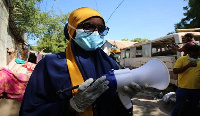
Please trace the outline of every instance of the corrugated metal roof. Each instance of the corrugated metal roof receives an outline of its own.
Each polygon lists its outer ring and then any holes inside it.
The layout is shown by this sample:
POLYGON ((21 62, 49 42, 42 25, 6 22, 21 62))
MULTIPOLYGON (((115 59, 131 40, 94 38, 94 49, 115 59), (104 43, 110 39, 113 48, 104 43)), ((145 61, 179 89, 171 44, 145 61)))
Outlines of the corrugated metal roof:
POLYGON ((122 49, 133 45, 139 42, 132 42, 126 41, 112 40, 108 40, 106 41, 113 45, 115 45, 120 49, 122 49))
POLYGON ((182 32, 200 32, 200 28, 193 28, 189 29, 176 29, 176 32, 179 32, 177 33, 182 32))

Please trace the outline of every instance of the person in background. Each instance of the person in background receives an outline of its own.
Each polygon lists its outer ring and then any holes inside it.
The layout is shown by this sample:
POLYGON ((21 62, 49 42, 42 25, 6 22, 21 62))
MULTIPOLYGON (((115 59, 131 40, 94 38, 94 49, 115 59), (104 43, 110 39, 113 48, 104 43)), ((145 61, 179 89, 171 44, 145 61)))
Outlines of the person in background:
POLYGON ((183 56, 186 56, 188 54, 187 49, 190 47, 188 46, 195 45, 197 44, 194 39, 194 35, 192 33, 188 33, 186 34, 185 34, 183 38, 186 38, 186 42, 187 42, 183 47, 175 46, 171 46, 173 50, 174 49, 177 50, 179 52, 184 52, 183 56))
MULTIPOLYGON (((22 103, 20 109, 19 116, 39 116, 37 115, 46 116, 132 116, 132 106, 130 109, 126 109, 120 100, 118 96, 118 92, 116 92, 116 88, 112 88, 111 84, 116 82, 111 77, 115 76, 112 71, 119 69, 116 63, 100 48, 104 43, 104 36, 108 33, 109 29, 105 24, 103 17, 95 10, 87 7, 83 7, 73 11, 70 15, 68 21, 64 29, 64 33, 69 42, 65 52, 55 54, 47 55, 42 59, 39 62, 33 72, 28 83, 22 103), (69 91, 61 91, 66 88, 76 87, 78 85, 78 89, 72 89, 69 91)), ((132 82, 130 85, 124 86, 124 93, 128 95, 131 99, 141 88, 138 84, 132 82)))
POLYGON ((197 110, 200 98, 200 58, 199 60, 200 52, 200 46, 196 45, 193 45, 188 48, 188 55, 178 58, 176 62, 175 63, 174 68, 173 70, 174 74, 178 74, 178 88, 176 92, 176 101, 172 112, 172 116, 193 116, 197 116, 197 110), (183 106, 185 106, 186 101, 188 101, 188 106, 187 104, 186 109, 181 110, 183 106), (185 114, 181 114, 183 110, 185 114))
POLYGON ((37 57, 36 57, 35 53, 31 53, 30 51, 29 55, 28 62, 35 63, 36 64, 37 57))
POLYGON ((43 54, 41 52, 41 51, 37 53, 36 60, 36 65, 42 58, 43 54))
POLYGON ((110 56, 116 63, 120 64, 120 52, 121 54, 120 49, 111 49, 109 57, 110 56))

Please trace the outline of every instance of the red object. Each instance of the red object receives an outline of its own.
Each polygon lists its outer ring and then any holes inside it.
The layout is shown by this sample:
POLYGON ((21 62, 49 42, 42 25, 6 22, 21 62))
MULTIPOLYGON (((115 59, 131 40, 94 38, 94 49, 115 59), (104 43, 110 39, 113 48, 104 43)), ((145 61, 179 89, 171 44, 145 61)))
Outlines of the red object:
POLYGON ((29 62, 27 62, 23 65, 22 66, 26 68, 30 71, 33 72, 34 68, 35 68, 36 64, 29 62))

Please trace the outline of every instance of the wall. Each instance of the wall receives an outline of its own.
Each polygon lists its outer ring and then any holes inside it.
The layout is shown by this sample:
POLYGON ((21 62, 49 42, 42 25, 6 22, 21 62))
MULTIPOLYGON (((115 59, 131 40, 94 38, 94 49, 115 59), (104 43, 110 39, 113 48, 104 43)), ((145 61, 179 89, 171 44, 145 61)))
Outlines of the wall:
MULTIPOLYGON (((25 60, 27 60, 27 54, 28 54, 27 50, 23 50, 22 47, 22 41, 21 43, 19 39, 17 39, 18 35, 14 35, 13 30, 15 30, 15 32, 18 30, 16 26, 12 24, 12 28, 11 30, 11 26, 9 22, 9 11, 8 0, 0 0, 0 51, 1 55, 0 56, 0 67, 6 67, 6 66, 12 59, 17 58, 25 60)), ((25 33, 22 38, 23 39, 28 39, 25 37, 27 37, 25 33)), ((9 6, 12 7, 14 6, 9 6)), ((24 43, 23 44, 24 46, 24 43)))
POLYGON ((112 46, 107 40, 101 48, 106 54, 110 55, 110 51, 112 46))
POLYGON ((6 4, 5 0, 1 0, 0 3, 0 54, 1 52, 0 59, 0 65, 1 67, 5 67, 7 62, 7 50, 5 49, 7 46, 8 29, 9 25, 8 24, 9 15, 8 10, 8 6, 6 4))

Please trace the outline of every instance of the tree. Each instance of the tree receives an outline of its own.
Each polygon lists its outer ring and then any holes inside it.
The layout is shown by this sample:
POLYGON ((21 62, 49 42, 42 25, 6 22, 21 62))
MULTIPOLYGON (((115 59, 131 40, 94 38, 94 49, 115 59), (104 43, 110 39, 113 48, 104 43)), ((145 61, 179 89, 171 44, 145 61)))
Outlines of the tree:
POLYGON ((173 30, 172 32, 170 32, 166 35, 169 35, 175 33, 173 30))
POLYGON ((65 37, 63 32, 66 20, 68 19, 69 14, 65 14, 57 15, 52 11, 50 11, 47 17, 49 17, 45 20, 47 21, 46 23, 41 25, 41 29, 42 28, 46 30, 42 35, 42 36, 38 42, 37 45, 38 45, 37 48, 39 52, 42 49, 44 49, 44 52, 48 52, 57 53, 63 51, 64 51, 67 46, 68 41, 67 40, 65 37))
POLYGON ((43 1, 41 0, 13 0, 14 9, 13 9, 15 13, 12 16, 15 21, 18 21, 17 26, 20 30, 22 32, 26 32, 28 35, 28 39, 35 39, 35 38, 39 39, 37 43, 37 46, 33 47, 37 49, 37 51, 42 51, 40 50, 44 49, 44 52, 49 52, 56 53, 62 51, 64 51, 66 47, 68 42, 65 38, 63 32, 66 21, 68 18, 69 14, 63 14, 57 15, 53 9, 51 11, 47 12, 42 12, 40 9, 39 4, 43 1), (22 14, 20 15, 15 15, 17 14, 22 14))
POLYGON ((186 11, 184 14, 185 18, 181 19, 181 21, 179 23, 175 24, 175 28, 177 29, 190 28, 200 28, 200 0, 189 0, 188 5, 188 6, 182 8, 186 11))
POLYGON ((42 14, 40 12, 40 8, 38 7, 40 3, 43 0, 12 0, 14 7, 13 11, 15 12, 11 15, 15 22, 16 22, 17 26, 21 33, 22 32, 26 32, 28 35, 30 39, 31 36, 29 35, 34 34, 37 38, 40 34, 40 31, 38 31, 40 27, 39 28, 39 24, 43 23, 44 19, 42 20, 41 21, 42 14))
POLYGON ((149 40, 146 38, 143 39, 139 38, 134 38, 136 39, 132 39, 131 42, 144 42, 149 40))
POLYGON ((126 38, 120 40, 124 41, 129 41, 129 39, 124 39, 126 38))

